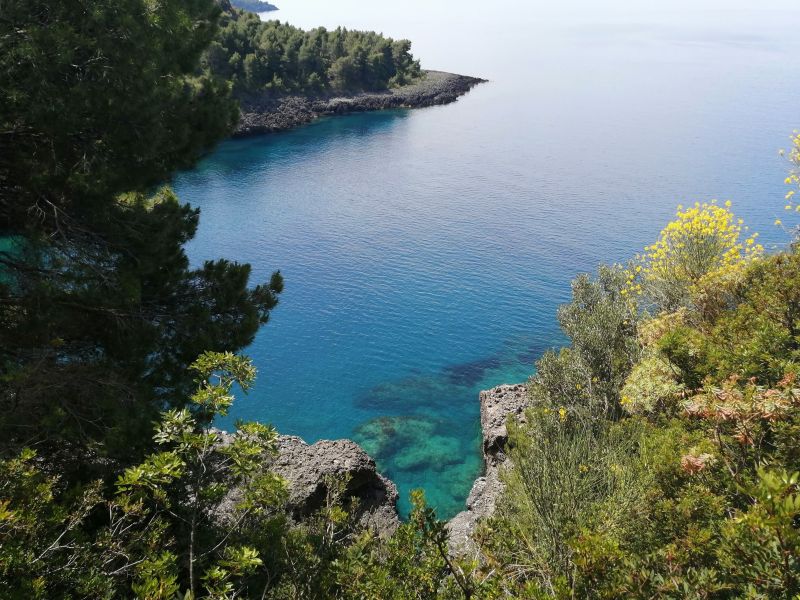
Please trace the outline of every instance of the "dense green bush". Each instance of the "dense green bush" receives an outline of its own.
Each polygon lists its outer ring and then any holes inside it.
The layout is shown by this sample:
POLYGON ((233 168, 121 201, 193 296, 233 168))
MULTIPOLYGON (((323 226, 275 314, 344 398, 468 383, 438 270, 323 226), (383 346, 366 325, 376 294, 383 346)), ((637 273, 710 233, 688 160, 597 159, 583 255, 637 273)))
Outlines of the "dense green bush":
MULTIPOLYGON (((511 429, 507 490, 483 548, 502 574, 501 585, 513 595, 536 598, 795 598, 800 591, 799 547, 800 531, 800 451, 796 442, 800 433, 800 390, 797 386, 800 253, 792 249, 765 257, 752 255, 687 278, 681 293, 664 305, 663 286, 635 288, 640 271, 632 271, 624 294, 602 296, 606 303, 586 302, 586 290, 603 288, 582 277, 574 287, 574 302, 558 313, 573 344, 559 353, 544 356, 530 385, 530 397, 536 409, 528 413, 526 426, 511 429), (599 411, 596 394, 582 389, 590 372, 594 389, 606 389, 604 397, 619 398, 623 411, 599 411), (651 317, 636 307, 668 306, 671 311, 651 317), (595 415, 588 425, 576 427, 581 415, 595 415), (631 320, 633 328, 607 327, 631 320)), ((694 227, 682 224, 681 235, 691 235, 694 227)), ((717 209, 717 223, 731 223, 717 209)))
POLYGON ((672 413, 686 389, 684 385, 678 381, 680 374, 679 369, 663 357, 656 355, 650 355, 643 358, 633 369, 627 379, 621 391, 621 404, 626 412, 632 414, 653 414, 657 413, 666 414, 672 413))
POLYGON ((544 407, 527 413, 528 425, 511 428, 509 457, 514 468, 506 474, 504 495, 492 526, 495 532, 489 543, 495 561, 499 562, 513 579, 528 579, 550 593, 574 587, 574 550, 570 543, 584 528, 599 527, 608 535, 625 538, 640 504, 649 476, 631 460, 641 433, 639 424, 632 419, 621 426, 571 410, 544 407))
POLYGON ((205 69, 216 76, 232 82, 235 95, 244 99, 253 94, 281 95, 288 93, 321 94, 331 92, 375 91, 412 82, 421 76, 420 66, 410 53, 411 43, 406 40, 393 40, 373 32, 363 32, 338 28, 331 31, 321 28, 305 31, 279 21, 262 22, 256 14, 234 10, 223 15, 219 33, 206 52, 203 61, 205 69))
POLYGON ((237 433, 224 442, 210 427, 211 418, 226 412, 232 401, 231 387, 235 384, 247 389, 255 373, 249 362, 233 355, 206 353, 194 363, 198 386, 191 399, 196 417, 187 409, 165 411, 154 435, 157 450, 140 463, 122 470, 113 486, 99 480, 80 486, 47 473, 48 463, 37 464, 35 452, 25 449, 18 457, 0 462, 0 572, 5 593, 16 598, 105 597, 172 598, 182 590, 188 590, 192 597, 228 597, 244 586, 242 580, 264 563, 255 548, 243 542, 245 531, 265 525, 264 519, 277 519, 283 496, 283 482, 264 469, 264 457, 274 450, 276 435, 273 429, 256 423, 241 424, 237 433))
POLYGON ((558 319, 562 329, 571 341, 571 346, 558 352, 547 352, 537 364, 537 372, 530 384, 532 398, 537 402, 545 402, 552 406, 578 406, 590 408, 595 414, 614 415, 620 413, 620 389, 640 352, 636 337, 636 313, 622 295, 626 285, 626 273, 620 267, 602 267, 595 281, 583 274, 572 283, 573 301, 558 310, 558 319))

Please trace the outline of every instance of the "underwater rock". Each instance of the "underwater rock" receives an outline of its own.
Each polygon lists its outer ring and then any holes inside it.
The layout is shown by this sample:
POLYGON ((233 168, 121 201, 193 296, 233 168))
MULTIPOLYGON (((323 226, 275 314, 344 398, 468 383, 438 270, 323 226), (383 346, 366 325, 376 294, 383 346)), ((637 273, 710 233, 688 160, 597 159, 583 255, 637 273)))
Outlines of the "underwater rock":
POLYGON ((429 418, 416 415, 404 416, 381 417, 365 422, 354 431, 354 439, 372 456, 380 460, 389 459, 410 446, 424 443, 429 438, 434 435, 437 425, 429 418))
POLYGON ((449 405, 450 396, 453 392, 452 384, 448 381, 447 377, 440 374, 433 375, 416 375, 382 383, 371 388, 356 398, 355 403, 357 407, 373 411, 377 410, 383 413, 414 413, 420 410, 427 410, 446 409, 449 405))
POLYGON ((447 423, 440 419, 418 415, 381 417, 368 421, 357 428, 354 437, 370 455, 375 457, 390 471, 417 471, 428 470, 436 472, 443 471, 450 465, 462 462, 464 458, 461 443, 458 438, 442 434, 437 431, 447 428, 447 423))
POLYGON ((477 464, 478 461, 467 461, 465 465, 462 456, 462 461, 455 465, 451 465, 439 475, 439 479, 443 488, 451 497, 458 498, 463 497, 463 490, 471 488, 476 478, 476 474, 483 471, 482 467, 477 464))
POLYGON ((488 371, 499 369, 503 364, 502 360, 498 357, 488 357, 473 361, 449 366, 444 369, 445 373, 450 384, 468 387, 472 387, 482 381, 488 371))
MULTIPOLYGON (((382 471, 405 489, 422 488, 434 485, 427 497, 428 502, 437 508, 437 512, 446 518, 455 514, 463 508, 463 497, 482 468, 471 447, 467 449, 462 439, 453 435, 453 419, 424 415, 407 415, 405 416, 381 417, 366 422, 356 429, 354 437, 377 461, 382 471)), ((400 509, 405 512, 410 508, 405 498, 400 498, 400 509)), ((475 447, 481 442, 477 435, 474 440, 475 447)))
POLYGON ((461 454, 461 444, 457 438, 435 435, 408 445, 395 456, 392 462, 397 469, 407 471, 412 471, 424 469, 441 470, 451 464, 460 462, 463 458, 461 454))
POLYGON ((387 447, 400 437, 405 438, 417 438, 432 435, 436 428, 436 423, 427 417, 418 415, 408 415, 404 416, 392 416, 378 417, 367 421, 356 428, 355 432, 358 440, 372 440, 382 447, 387 447))

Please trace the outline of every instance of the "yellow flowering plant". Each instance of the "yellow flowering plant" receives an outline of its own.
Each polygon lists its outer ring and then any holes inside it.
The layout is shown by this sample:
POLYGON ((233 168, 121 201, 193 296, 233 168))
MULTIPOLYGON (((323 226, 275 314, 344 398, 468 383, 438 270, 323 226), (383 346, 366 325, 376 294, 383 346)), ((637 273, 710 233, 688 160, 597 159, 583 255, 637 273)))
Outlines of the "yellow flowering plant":
MULTIPOLYGON (((786 185, 792 187, 785 194, 785 201, 784 210, 790 213, 800 213, 800 203, 797 199, 796 193, 800 188, 800 133, 796 129, 791 137, 791 146, 788 152, 781 150, 781 155, 786 156, 790 163, 790 169, 788 174, 784 181, 786 185)), ((793 234, 796 238, 800 232, 800 226, 795 225, 793 234)), ((780 219, 775 219, 775 225, 785 227, 784 222, 780 219)))
POLYGON ((661 310, 671 312, 689 304, 694 288, 701 283, 707 284, 709 276, 721 282, 740 273, 751 260, 763 254, 765 248, 757 243, 758 233, 749 234, 741 219, 737 219, 731 210, 729 201, 722 206, 713 201, 709 203, 696 203, 689 208, 678 207, 676 218, 663 229, 658 240, 652 245, 645 248, 645 253, 637 257, 629 269, 628 284, 623 293, 631 298, 639 298, 651 303, 661 310))
POLYGON ((684 385, 679 382, 677 367, 671 364, 667 359, 655 352, 651 352, 634 367, 626 380, 621 392, 621 398, 620 402, 626 414, 638 414, 642 415, 658 413, 669 413, 686 392, 684 385))

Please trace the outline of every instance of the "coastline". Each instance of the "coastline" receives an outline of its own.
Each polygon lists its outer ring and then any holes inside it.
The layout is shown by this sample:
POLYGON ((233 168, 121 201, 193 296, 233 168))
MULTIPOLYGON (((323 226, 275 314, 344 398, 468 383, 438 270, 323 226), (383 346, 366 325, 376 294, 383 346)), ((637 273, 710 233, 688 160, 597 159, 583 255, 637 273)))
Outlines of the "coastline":
POLYGON ((286 131, 312 122, 319 117, 396 108, 419 108, 452 103, 477 85, 488 80, 439 71, 425 71, 426 77, 420 81, 413 84, 381 92, 364 92, 349 96, 312 97, 298 96, 288 96, 279 98, 253 97, 240 99, 241 111, 240 119, 232 137, 238 138, 267 133, 286 131))
MULTIPOLYGON (((284 479, 289 487, 286 508, 293 521, 300 523, 324 505, 330 478, 347 481, 345 495, 357 500, 357 520, 383 538, 392 535, 402 521, 397 509, 398 491, 394 482, 380 473, 374 459, 357 443, 350 439, 322 440, 310 445, 298 436, 279 435, 276 456, 266 458, 272 471, 284 479)), ((509 419, 524 423, 529 400, 526 384, 507 384, 479 392, 480 419, 484 468, 482 474, 474 481, 463 511, 446 521, 449 553, 454 556, 473 555, 476 549, 472 536, 481 521, 492 516, 504 487, 501 472, 511 466, 505 452, 508 439, 507 426, 509 419)), ((233 504, 239 499, 239 491, 234 488, 216 516, 222 522, 229 518, 233 504)), ((230 444, 232 439, 229 433, 216 429, 222 447, 230 444)))

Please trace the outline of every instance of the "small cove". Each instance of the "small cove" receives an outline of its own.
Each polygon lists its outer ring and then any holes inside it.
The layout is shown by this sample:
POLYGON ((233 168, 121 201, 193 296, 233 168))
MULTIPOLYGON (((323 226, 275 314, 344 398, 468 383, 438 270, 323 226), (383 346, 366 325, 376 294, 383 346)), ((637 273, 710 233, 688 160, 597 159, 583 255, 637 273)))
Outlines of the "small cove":
POLYGON ((413 111, 398 110, 330 118, 287 133, 226 142, 194 169, 177 175, 173 184, 182 199, 202 208, 200 231, 188 250, 193 263, 219 256, 252 263, 256 282, 281 269, 287 288, 271 320, 247 351, 260 371, 257 386, 248 396, 239 398, 225 428, 239 418, 263 420, 308 441, 349 436, 363 444, 400 488, 405 509, 409 490, 421 486, 444 518, 458 512, 480 467, 477 391, 500 383, 524 381, 540 353, 563 342, 555 317, 556 306, 569 298, 569 279, 604 262, 624 260, 652 241, 679 203, 727 198, 769 246, 786 239, 771 223, 781 215, 785 164, 776 153, 799 122, 800 84, 793 67, 797 49, 790 34, 800 18, 789 12, 677 8, 631 14, 622 9, 573 17, 568 7, 543 15, 504 1, 492 12, 465 13, 453 3, 407 5, 401 15, 383 1, 366 10, 349 1, 334 7, 298 0, 274 16, 301 26, 344 24, 411 38, 424 66, 489 78, 456 104, 413 111))

